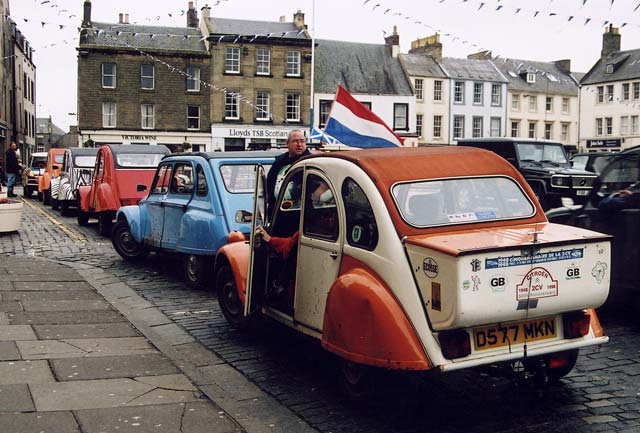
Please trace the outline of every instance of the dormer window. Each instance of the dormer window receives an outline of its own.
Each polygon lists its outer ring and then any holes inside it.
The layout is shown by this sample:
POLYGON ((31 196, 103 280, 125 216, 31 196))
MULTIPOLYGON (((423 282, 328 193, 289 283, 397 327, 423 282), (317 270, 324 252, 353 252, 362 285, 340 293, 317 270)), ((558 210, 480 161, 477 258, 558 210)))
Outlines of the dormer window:
POLYGON ((614 65, 612 64, 607 64, 606 67, 606 73, 609 74, 613 74, 614 70, 614 65))
POLYGON ((535 83, 536 81, 536 74, 531 72, 528 72, 526 78, 527 83, 535 83))

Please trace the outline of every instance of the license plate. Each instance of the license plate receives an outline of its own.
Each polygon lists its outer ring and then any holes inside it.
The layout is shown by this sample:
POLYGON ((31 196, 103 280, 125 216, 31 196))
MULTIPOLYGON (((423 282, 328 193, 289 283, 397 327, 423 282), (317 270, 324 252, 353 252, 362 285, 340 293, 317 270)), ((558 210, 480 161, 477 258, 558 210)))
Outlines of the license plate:
POLYGON ((589 191, 587 190, 577 190, 576 193, 578 196, 587 196, 589 193, 589 191))
POLYGON ((537 341, 556 337, 557 333, 556 321, 555 318, 545 318, 521 322, 517 322, 474 329, 473 333, 474 337, 474 345, 476 351, 490 349, 504 346, 522 344, 526 341, 527 342, 537 341))

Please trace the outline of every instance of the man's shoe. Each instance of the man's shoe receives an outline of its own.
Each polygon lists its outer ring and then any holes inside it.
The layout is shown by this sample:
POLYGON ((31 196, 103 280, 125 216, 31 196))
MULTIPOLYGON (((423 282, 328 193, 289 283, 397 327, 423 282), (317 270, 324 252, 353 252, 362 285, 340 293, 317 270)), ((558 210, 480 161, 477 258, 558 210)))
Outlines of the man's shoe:
POLYGON ((6 195, 10 198, 18 197, 18 195, 12 192, 11 192, 6 195))

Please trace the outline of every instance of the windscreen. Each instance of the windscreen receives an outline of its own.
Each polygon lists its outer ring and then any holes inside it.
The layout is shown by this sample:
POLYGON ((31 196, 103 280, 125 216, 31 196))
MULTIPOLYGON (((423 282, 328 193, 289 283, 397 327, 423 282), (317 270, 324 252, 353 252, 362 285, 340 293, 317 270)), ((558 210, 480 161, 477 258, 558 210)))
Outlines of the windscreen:
POLYGON ((548 163, 565 165, 568 164, 567 157, 561 144, 523 143, 517 143, 516 145, 518 153, 518 156, 521 162, 527 162, 548 163))
POLYGON ((163 154, 147 154, 125 153, 120 153, 116 155, 116 161, 117 165, 121 168, 153 168, 157 167, 157 166, 164 156, 163 154))
POLYGON ((499 220, 504 220, 529 217, 535 213, 535 207, 518 184, 513 179, 505 177, 488 177, 484 178, 461 178, 423 181, 398 184, 392 188, 392 194, 402 217, 408 224, 417 227, 437 226, 467 223, 476 223, 499 220))
POLYGON ((75 159, 75 165, 78 167, 93 168, 95 164, 96 157, 95 155, 93 156, 76 156, 75 159))
MULTIPOLYGON (((254 193, 255 179, 256 172, 255 168, 256 164, 226 164, 220 166, 220 171, 227 191, 231 193, 244 194, 254 193)), ((268 173, 270 165, 263 164, 266 173, 268 173)))
POLYGON ((62 164, 64 159, 64 154, 56 154, 54 157, 54 159, 55 163, 62 164))

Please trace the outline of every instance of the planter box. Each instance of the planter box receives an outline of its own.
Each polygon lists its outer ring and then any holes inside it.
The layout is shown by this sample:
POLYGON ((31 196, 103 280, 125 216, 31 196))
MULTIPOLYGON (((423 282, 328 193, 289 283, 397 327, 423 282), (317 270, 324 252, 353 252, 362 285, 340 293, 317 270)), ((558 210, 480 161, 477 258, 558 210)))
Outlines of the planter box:
POLYGON ((23 210, 23 202, 19 201, 10 200, 9 203, 0 204, 0 233, 16 231, 20 229, 21 225, 21 218, 23 210))

